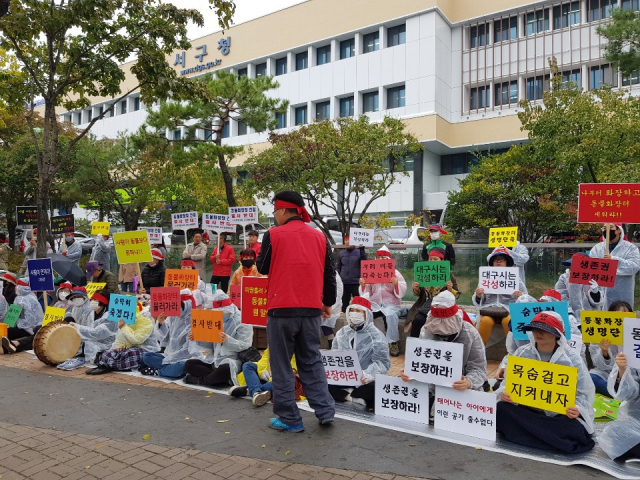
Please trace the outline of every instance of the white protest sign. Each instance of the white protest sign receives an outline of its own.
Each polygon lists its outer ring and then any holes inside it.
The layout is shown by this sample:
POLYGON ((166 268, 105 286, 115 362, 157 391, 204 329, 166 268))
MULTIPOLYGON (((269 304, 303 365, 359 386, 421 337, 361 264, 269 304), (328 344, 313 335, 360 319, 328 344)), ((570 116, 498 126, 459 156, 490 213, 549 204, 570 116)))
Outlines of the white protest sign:
POLYGON ((424 424, 429 424, 429 385, 415 381, 405 382, 400 377, 377 374, 375 381, 375 414, 393 418, 411 421, 424 424))
POLYGON ((229 222, 229 218, 228 215, 217 214, 209 213, 203 213, 201 229, 206 230, 210 230, 216 232, 229 232, 236 233, 236 225, 229 222))
POLYGON ((229 221, 234 224, 241 224, 258 223, 258 210, 257 206, 245 206, 241 207, 229 207, 229 221))
POLYGON ((183 229, 198 228, 198 212, 186 212, 184 213, 179 213, 171 214, 172 222, 172 230, 183 229))
POLYGON ((629 367, 633 368, 640 369, 640 319, 630 318, 625 318, 623 326, 624 331, 623 336, 623 353, 625 354, 627 361, 629 367))
POLYGON ((139 227, 138 230, 146 230, 148 233, 149 242, 152 244, 158 243, 162 243, 162 227, 139 227))
POLYGON ((567 340, 567 346, 573 350, 578 356, 581 356, 584 343, 581 337, 573 334, 572 338, 567 340))
POLYGON ((438 429, 493 441, 496 441, 496 393, 488 393, 471 390, 458 391, 447 387, 437 386, 435 391, 434 408, 435 412, 434 427, 438 429))
POLYGON ((463 359, 463 345, 458 343, 436 341, 413 338, 408 338, 406 343, 405 358, 405 374, 415 381, 437 385, 450 386, 456 381, 461 380, 463 359))
POLYGON ((321 351, 323 363, 328 383, 332 385, 351 386, 361 386, 362 372, 356 350, 327 350, 321 351))
POLYGON ((519 277, 519 269, 516 267, 479 267, 479 283, 478 288, 483 288, 485 294, 510 294, 519 289, 520 280, 519 277))
POLYGON ((374 239, 375 233, 373 229, 351 228, 349 234, 349 244, 353 246, 357 246, 374 247, 374 239))

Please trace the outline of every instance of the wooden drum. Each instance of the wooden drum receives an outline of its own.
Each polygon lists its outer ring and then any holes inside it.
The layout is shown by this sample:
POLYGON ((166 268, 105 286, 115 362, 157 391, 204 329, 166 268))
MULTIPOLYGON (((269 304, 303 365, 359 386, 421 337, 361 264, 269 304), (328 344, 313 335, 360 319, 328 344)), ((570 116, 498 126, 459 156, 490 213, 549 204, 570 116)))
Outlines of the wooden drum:
POLYGON ((81 345, 81 339, 75 327, 60 321, 52 322, 39 329, 34 337, 33 344, 34 351, 38 359, 45 364, 55 366, 76 355, 81 345))

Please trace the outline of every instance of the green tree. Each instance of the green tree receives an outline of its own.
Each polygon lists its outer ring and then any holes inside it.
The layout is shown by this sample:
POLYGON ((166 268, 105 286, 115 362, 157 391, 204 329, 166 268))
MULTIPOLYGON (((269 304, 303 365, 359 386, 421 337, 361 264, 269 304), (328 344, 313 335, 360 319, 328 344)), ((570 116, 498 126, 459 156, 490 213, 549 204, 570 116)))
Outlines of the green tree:
POLYGON ((364 216, 373 202, 387 194, 389 188, 404 174, 405 160, 420 152, 423 148, 413 135, 405 131, 405 125, 399 120, 387 116, 381 123, 371 123, 365 115, 356 119, 342 118, 333 121, 327 120, 305 126, 286 135, 270 135, 271 148, 249 158, 245 164, 250 175, 250 187, 254 194, 266 199, 279 190, 291 189, 298 191, 305 199, 312 217, 330 239, 329 228, 320 210, 328 210, 338 218, 342 235, 347 235, 356 215, 364 216))
POLYGON ((597 28, 597 33, 608 40, 604 45, 605 58, 620 69, 623 75, 628 75, 632 72, 640 69, 640 12, 629 10, 621 10, 617 8, 611 10, 611 16, 613 21, 597 28))

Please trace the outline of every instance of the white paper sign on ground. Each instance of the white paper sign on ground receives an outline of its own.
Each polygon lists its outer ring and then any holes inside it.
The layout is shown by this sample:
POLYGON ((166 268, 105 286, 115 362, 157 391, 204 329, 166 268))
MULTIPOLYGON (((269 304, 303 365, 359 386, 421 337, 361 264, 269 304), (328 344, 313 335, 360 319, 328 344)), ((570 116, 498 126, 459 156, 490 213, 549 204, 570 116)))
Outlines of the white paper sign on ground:
POLYGON ((229 221, 234 224, 241 224, 258 223, 258 210, 257 206, 245 206, 241 207, 229 207, 229 221))
POLYGON ((628 366, 633 368, 640 369, 640 319, 626 318, 623 325, 624 330, 623 349, 623 353, 626 355, 628 366))
POLYGON ((429 424, 429 385, 416 381, 404 382, 399 376, 392 376, 377 374, 375 381, 375 409, 376 415, 380 415, 392 418, 400 419, 425 424, 429 424))
POLYGON ((516 267, 479 267, 479 283, 478 288, 483 288, 485 294, 510 294, 519 289, 519 269, 516 267))
POLYGON ((229 222, 229 218, 228 215, 217 214, 209 213, 203 213, 201 229, 205 230, 209 230, 213 231, 217 233, 224 232, 229 232, 236 233, 236 225, 229 222))
POLYGON ((463 344, 413 338, 408 338, 406 344, 404 373, 412 379, 425 383, 437 385, 450 386, 462 378, 463 344))
POLYGON ((434 427, 438 429, 493 441, 496 441, 496 394, 470 390, 458 391, 448 387, 436 386, 434 408, 435 414, 434 427))
POLYGON ((362 372, 356 350, 321 350, 322 360, 325 370, 328 383, 332 385, 349 386, 358 386, 362 385, 361 380, 362 372))
POLYGON ((194 228, 198 228, 198 212, 186 212, 182 213, 175 213, 171 214, 172 222, 172 230, 180 230, 194 228))
POLYGON ((158 243, 162 243, 162 227, 139 227, 138 230, 146 230, 148 233, 149 242, 152 244, 158 243))
POLYGON ((373 229, 351 228, 349 234, 349 244, 353 246, 360 247, 358 246, 373 247, 374 245, 374 239, 375 233, 373 229))

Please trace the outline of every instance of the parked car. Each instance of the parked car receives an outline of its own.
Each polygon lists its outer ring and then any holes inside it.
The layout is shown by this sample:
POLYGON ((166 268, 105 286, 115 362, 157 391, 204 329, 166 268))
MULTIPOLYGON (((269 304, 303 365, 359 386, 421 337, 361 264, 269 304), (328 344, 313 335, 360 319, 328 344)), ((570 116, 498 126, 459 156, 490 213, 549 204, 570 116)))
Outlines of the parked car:
POLYGON ((423 246, 424 242, 429 236, 429 232, 428 228, 418 226, 414 226, 410 228, 398 227, 393 227, 388 229, 376 230, 374 239, 374 243, 391 245, 398 244, 413 248, 423 246))
MULTIPOLYGON (((26 230, 20 230, 20 234, 16 229, 15 250, 16 252, 23 253, 29 244, 31 240, 32 236, 32 229, 26 230)), ((48 250, 49 254, 53 252, 51 246, 48 250)))
POLYGON ((171 244, 171 238, 172 234, 168 232, 164 232, 163 231, 162 236, 164 240, 165 246, 170 246, 171 244))

